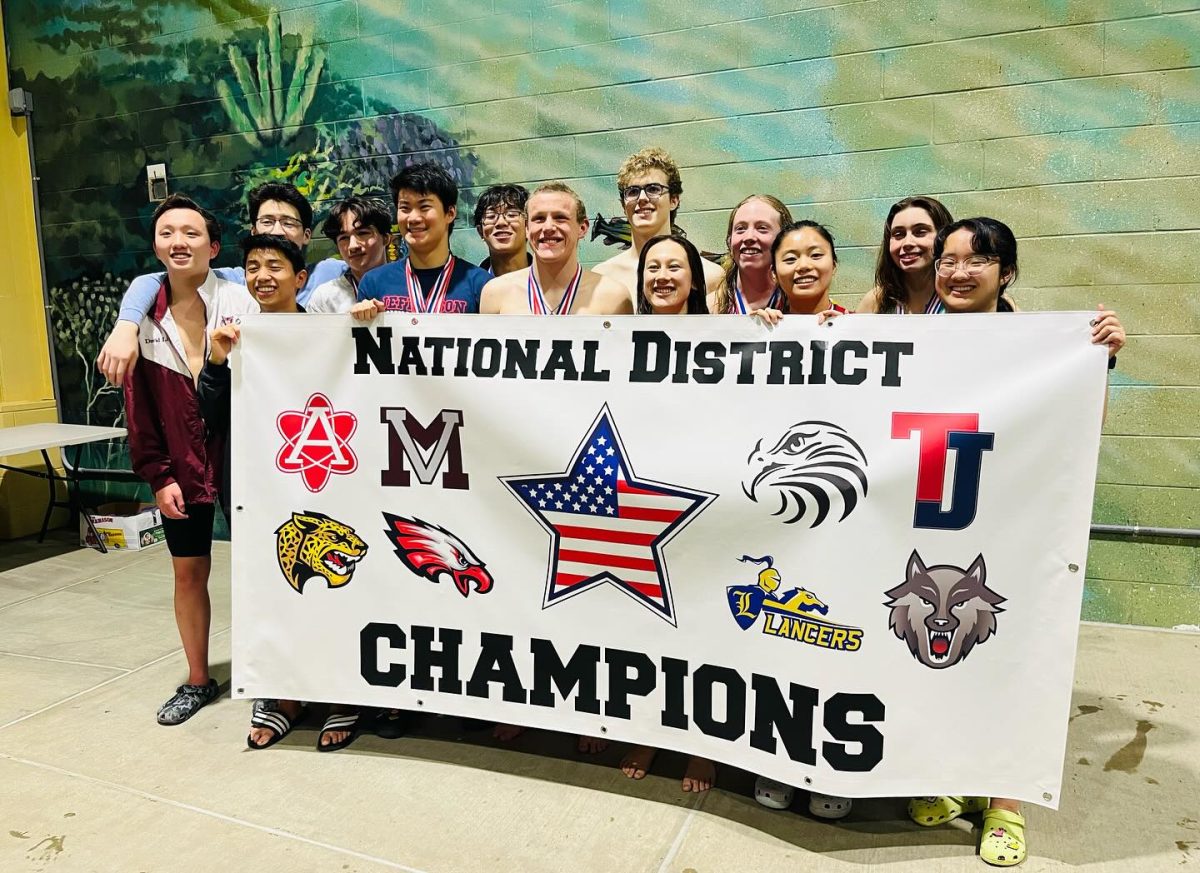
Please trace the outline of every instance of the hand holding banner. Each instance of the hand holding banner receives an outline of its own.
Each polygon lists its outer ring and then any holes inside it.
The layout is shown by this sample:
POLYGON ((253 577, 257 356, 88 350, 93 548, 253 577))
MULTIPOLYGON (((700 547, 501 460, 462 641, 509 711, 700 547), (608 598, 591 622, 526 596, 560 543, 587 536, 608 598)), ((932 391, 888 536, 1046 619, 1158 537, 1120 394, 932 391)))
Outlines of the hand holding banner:
POLYGON ((234 371, 234 550, 234 685, 239 694, 429 710, 678 749, 840 796, 980 793, 1057 805, 1105 385, 1105 350, 1090 343, 1089 313, 846 318, 818 327, 810 317, 788 317, 775 329, 734 317, 527 318, 384 315, 368 328, 339 316, 248 317, 234 371))

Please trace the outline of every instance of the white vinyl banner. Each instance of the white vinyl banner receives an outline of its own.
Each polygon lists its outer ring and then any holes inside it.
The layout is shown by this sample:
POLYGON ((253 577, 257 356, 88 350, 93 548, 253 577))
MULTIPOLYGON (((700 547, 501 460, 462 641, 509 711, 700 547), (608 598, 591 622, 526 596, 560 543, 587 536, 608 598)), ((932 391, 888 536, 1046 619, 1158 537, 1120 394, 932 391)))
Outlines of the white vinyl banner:
POLYGON ((457 715, 680 750, 825 793, 849 796, 992 795, 1058 806, 1105 385, 1105 350, 1090 343, 1089 313, 990 315, 844 316, 823 327, 799 315, 772 329, 740 317, 492 317, 384 315, 365 327, 343 316, 257 314, 246 319, 233 373, 233 685, 238 696, 349 703, 457 715))

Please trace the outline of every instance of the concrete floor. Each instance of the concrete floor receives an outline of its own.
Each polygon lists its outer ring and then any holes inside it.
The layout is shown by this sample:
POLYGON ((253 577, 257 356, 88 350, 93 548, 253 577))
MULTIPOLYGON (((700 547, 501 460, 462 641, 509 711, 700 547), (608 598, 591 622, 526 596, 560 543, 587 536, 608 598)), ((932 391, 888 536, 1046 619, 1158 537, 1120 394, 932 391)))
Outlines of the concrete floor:
MULTIPOLYGON (((388 741, 365 735, 343 753, 317 754, 312 723, 266 753, 245 750, 248 703, 223 697, 182 727, 162 728, 153 721, 156 707, 186 675, 173 621, 169 559, 164 549, 105 555, 72 547, 63 534, 55 543, 0 543, 0 870, 113 873, 285 871, 570 871, 706 873, 721 871, 984 871, 970 821, 928 831, 907 822, 900 800, 859 801, 851 818, 835 827, 797 812, 770 812, 753 803, 749 774, 723 767, 718 788, 697 799, 680 794, 681 756, 661 754, 653 775, 635 784, 614 768, 621 749, 587 761, 573 752, 571 737, 532 732, 501 748, 482 731, 462 736, 457 720, 429 718, 404 740, 388 741)), ((1200 871, 1200 678, 1200 635, 1087 624, 1081 638, 1062 810, 1027 809, 1031 855, 1022 870, 1200 871)), ((215 676, 227 682, 229 671, 228 547, 219 545, 213 579, 215 676)))

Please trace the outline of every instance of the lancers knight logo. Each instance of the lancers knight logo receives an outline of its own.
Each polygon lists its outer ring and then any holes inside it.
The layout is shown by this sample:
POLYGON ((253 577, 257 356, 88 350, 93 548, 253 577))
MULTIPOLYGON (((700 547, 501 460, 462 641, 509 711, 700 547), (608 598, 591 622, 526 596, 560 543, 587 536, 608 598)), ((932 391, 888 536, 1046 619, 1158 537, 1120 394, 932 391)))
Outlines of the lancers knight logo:
POLYGON ((727 587, 727 600, 734 619, 742 630, 748 630, 763 615, 762 633, 766 635, 781 637, 817 647, 841 651, 857 651, 861 647, 863 629, 831 622, 826 619, 829 609, 814 593, 804 588, 794 588, 777 595, 782 583, 781 575, 773 566, 773 559, 770 555, 758 558, 743 555, 738 561, 767 565, 758 574, 757 584, 727 587))
POLYGON ((953 565, 926 566, 915 549, 906 564, 906 581, 884 593, 889 599, 885 605, 891 608, 889 624, 896 637, 904 641, 915 659, 926 666, 936 669, 947 668, 963 660, 976 645, 984 643, 996 632, 997 614, 1004 611, 999 605, 1007 600, 986 586, 986 564, 980 554, 967 570, 953 565))
POLYGON ((330 588, 342 587, 349 582, 359 561, 367 554, 368 546, 352 528, 322 513, 321 512, 295 513, 276 530, 277 560, 286 582, 298 593, 303 593, 304 584, 314 578, 324 578, 330 588))
POLYGON ((866 457, 858 443, 840 426, 829 422, 813 420, 794 424, 765 448, 761 438, 750 453, 743 485, 744 493, 753 501, 776 506, 773 516, 787 515, 782 521, 789 524, 805 521, 811 529, 825 522, 835 504, 841 508, 837 520, 843 521, 867 494, 866 457))
POLYGON ((486 594, 493 588, 493 579, 486 566, 460 538, 440 526, 415 518, 411 519, 383 512, 387 526, 385 532, 395 547, 395 553, 411 572, 439 584, 445 576, 449 578, 464 598, 468 596, 473 584, 475 593, 486 594))

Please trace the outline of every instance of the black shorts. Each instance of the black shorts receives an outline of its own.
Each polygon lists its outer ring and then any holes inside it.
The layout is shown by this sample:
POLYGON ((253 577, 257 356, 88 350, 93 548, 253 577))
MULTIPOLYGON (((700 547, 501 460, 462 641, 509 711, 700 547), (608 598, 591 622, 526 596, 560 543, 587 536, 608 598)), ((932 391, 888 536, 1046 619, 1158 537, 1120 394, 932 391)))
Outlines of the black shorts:
POLYGON ((185 510, 188 519, 173 519, 162 516, 165 537, 170 554, 174 557, 205 557, 211 554, 215 508, 213 503, 197 504, 186 504, 185 510))

